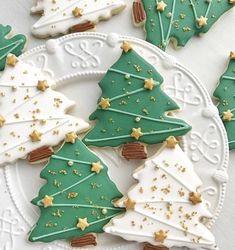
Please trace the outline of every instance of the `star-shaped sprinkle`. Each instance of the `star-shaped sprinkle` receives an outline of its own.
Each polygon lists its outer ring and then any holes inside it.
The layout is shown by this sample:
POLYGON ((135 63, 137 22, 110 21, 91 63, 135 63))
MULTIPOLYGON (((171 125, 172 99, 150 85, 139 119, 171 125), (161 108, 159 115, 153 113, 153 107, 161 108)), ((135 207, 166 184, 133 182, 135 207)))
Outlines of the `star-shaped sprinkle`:
POLYGON ((152 78, 148 79, 146 79, 144 83, 144 88, 148 90, 152 90, 156 85, 156 84, 152 78))
POLYGON ((161 243, 165 243, 164 242, 167 237, 167 232, 163 230, 159 230, 159 231, 154 233, 155 242, 156 241, 161 243))
POLYGON ((43 201, 41 201, 44 207, 45 208, 50 207, 54 204, 53 203, 54 198, 50 196, 46 195, 45 196, 42 200, 43 201))
POLYGON ((6 60, 6 64, 13 67, 18 63, 18 59, 15 55, 11 54, 7 56, 6 60))
POLYGON ((231 51, 230 54, 230 59, 235 60, 235 51, 231 51))
POLYGON ((97 174, 101 173, 100 172, 103 168, 103 167, 100 162, 99 160, 98 162, 96 162, 92 163, 91 171, 96 173, 97 174))
POLYGON ((199 28, 205 27, 207 24, 208 18, 207 18, 203 16, 202 16, 198 18, 197 19, 196 21, 199 28))
POLYGON ((231 4, 235 4, 235 0, 230 0, 229 3, 231 4))
POLYGON ((78 137, 76 133, 74 132, 70 132, 65 135, 65 141, 68 143, 72 143, 73 145, 78 137))
POLYGON ((43 81, 39 80, 37 85, 37 89, 44 92, 48 87, 49 89, 49 86, 46 80, 41 80, 43 81))
POLYGON ((196 205, 202 202, 202 198, 200 193, 196 192, 191 192, 189 195, 189 201, 193 202, 191 203, 195 205, 196 205))
POLYGON ((136 203, 135 201, 129 198, 125 201, 124 202, 125 208, 128 210, 134 210, 136 203))
POLYGON ((100 100, 99 105, 102 109, 106 109, 110 107, 110 105, 109 98, 101 98, 101 102, 100 100))
POLYGON ((156 7, 157 11, 163 12, 167 6, 167 4, 163 1, 161 1, 157 3, 156 7))
POLYGON ((29 135, 30 137, 32 142, 36 142, 41 141, 42 132, 41 134, 39 131, 35 130, 29 135))
POLYGON ((72 12, 73 16, 76 17, 81 17, 83 14, 83 9, 78 7, 75 7, 72 12))
POLYGON ((174 149, 178 143, 178 142, 174 136, 171 136, 167 138, 166 141, 166 147, 169 148, 174 149))
POLYGON ((126 41, 125 40, 122 44, 121 49, 124 49, 122 50, 126 53, 133 49, 132 46, 132 44, 130 42, 126 41))
POLYGON ((224 112, 223 113, 222 117, 223 121, 231 121, 233 116, 235 115, 230 111, 232 110, 228 110, 224 112))
POLYGON ((77 228, 81 229, 83 232, 88 226, 89 228, 89 222, 88 224, 87 218, 79 218, 78 221, 77 228))
POLYGON ((4 117, 1 115, 0 116, 0 127, 3 127, 6 121, 4 117))
POLYGON ((137 141, 142 135, 143 137, 143 133, 141 132, 141 128, 132 128, 132 130, 131 137, 135 138, 137 141))

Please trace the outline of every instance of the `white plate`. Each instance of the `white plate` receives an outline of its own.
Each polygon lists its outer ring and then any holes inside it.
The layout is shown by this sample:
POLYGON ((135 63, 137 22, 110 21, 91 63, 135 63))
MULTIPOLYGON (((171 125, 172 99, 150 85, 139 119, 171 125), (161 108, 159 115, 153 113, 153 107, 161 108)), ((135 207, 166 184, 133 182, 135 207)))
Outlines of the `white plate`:
MULTIPOLYGON (((97 101, 101 93, 97 83, 101 80, 107 70, 119 57, 121 53, 120 46, 123 40, 132 41, 134 49, 153 65, 164 78, 164 90, 181 106, 181 111, 176 113, 176 116, 185 120, 194 127, 183 139, 182 144, 184 149, 194 164, 196 170, 204 184, 201 191, 210 204, 210 209, 213 214, 213 218, 207 225, 212 226, 221 210, 224 199, 227 179, 228 149, 225 131, 216 109, 212 103, 210 97, 205 89, 195 76, 172 57, 153 46, 141 40, 135 38, 119 36, 115 34, 106 35, 97 33, 83 33, 70 35, 54 40, 49 40, 45 46, 38 47, 22 55, 23 60, 40 68, 56 80, 57 84, 57 90, 62 92, 77 102, 77 106, 72 113, 87 120, 90 113, 96 109, 97 101)), ((41 249, 46 250, 54 249, 69 249, 68 243, 62 241, 49 244, 31 244, 27 242, 27 232, 36 221, 39 215, 37 207, 30 204, 30 200, 37 194, 44 181, 39 179, 40 166, 31 166, 23 160, 4 168, 5 180, 11 199, 6 201, 0 208, 0 225, 10 232, 3 236, 3 245, 10 239, 8 243, 17 245, 19 249, 41 249)), ((132 172, 141 162, 127 161, 121 158, 116 149, 105 149, 95 149, 96 153, 106 161, 110 168, 110 175, 123 193, 133 184, 132 172)), ((104 235, 99 235, 99 244, 95 249, 128 249, 142 249, 133 243, 124 242, 121 238, 104 235)), ((151 153, 157 150, 158 146, 148 148, 151 153)), ((0 190, 0 197, 5 197, 0 190)))

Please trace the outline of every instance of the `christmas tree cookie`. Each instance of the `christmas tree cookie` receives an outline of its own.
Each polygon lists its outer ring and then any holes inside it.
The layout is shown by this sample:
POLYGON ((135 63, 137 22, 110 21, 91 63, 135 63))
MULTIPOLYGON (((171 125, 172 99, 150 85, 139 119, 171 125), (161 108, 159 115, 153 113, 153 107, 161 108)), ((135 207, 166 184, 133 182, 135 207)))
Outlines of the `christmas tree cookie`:
POLYGON ((235 51, 230 53, 230 61, 228 67, 226 71, 221 77, 218 85, 215 91, 214 92, 214 97, 216 97, 219 101, 218 107, 220 115, 222 119, 227 132, 229 143, 229 148, 231 149, 235 149, 235 132, 234 134, 235 128, 235 103, 234 94, 235 86, 234 88, 235 80, 235 51))
POLYGON ((195 35, 198 35, 202 33, 206 33, 217 20, 227 11, 235 5, 235 0, 161 0, 134 0, 133 7, 133 17, 135 25, 145 27, 147 41, 165 50, 170 40, 174 40, 177 46, 183 46, 187 43, 189 39, 195 35))
POLYGON ((0 156, 0 164, 8 163, 27 156, 32 151, 34 151, 33 161, 40 161, 46 155, 50 154, 49 149, 42 146, 52 146, 56 145, 63 140, 66 134, 76 136, 75 132, 84 132, 90 127, 86 122, 81 119, 67 115, 66 111, 74 105, 74 102, 70 101, 62 94, 51 89, 50 87, 54 82, 45 74, 41 70, 27 64, 22 61, 13 54, 8 54, 6 61, 6 68, 0 78, 0 156))
POLYGON ((177 247, 187 247, 191 249, 216 249, 214 236, 203 223, 203 218, 208 218, 212 216, 208 209, 207 203, 203 198, 198 188, 203 184, 195 172, 192 164, 185 154, 178 145, 175 137, 169 137, 164 144, 158 153, 134 173, 134 177, 138 182, 128 193, 126 197, 124 197, 116 203, 120 207, 125 207, 127 210, 125 214, 118 217, 113 218, 109 224, 104 228, 106 232, 120 236, 127 240, 147 243, 143 246, 145 250, 165 249, 169 249, 174 246, 177 247))
POLYGON ((56 36, 60 34, 64 34, 72 32, 80 32, 88 30, 94 29, 96 24, 100 21, 109 19, 113 15, 120 13, 124 9, 126 5, 124 1, 120 0, 83 0, 79 1, 75 0, 38 0, 36 5, 31 10, 32 13, 38 13, 43 15, 38 22, 33 25, 32 29, 32 33, 36 36, 42 38, 50 36, 56 36))
POLYGON ((12 28, 9 26, 4 26, 0 24, 0 71, 2 71, 5 67, 6 59, 8 54, 10 54, 10 53, 15 55, 18 56, 21 54, 24 49, 26 42, 26 37, 23 35, 18 35, 10 37, 10 35, 12 28))
POLYGON ((124 144, 122 155, 127 159, 146 159, 146 154, 144 147, 140 142, 147 144, 153 144, 162 142, 171 135, 177 136, 181 136, 187 133, 191 128, 187 123, 182 120, 164 115, 168 112, 179 108, 173 100, 162 91, 161 87, 163 79, 152 65, 151 65, 138 54, 134 50, 129 42, 125 41, 122 46, 123 52, 119 60, 110 68, 105 76, 99 84, 102 90, 102 95, 99 100, 97 110, 90 116, 90 120, 98 120, 94 128, 85 136, 84 141, 86 145, 91 145, 99 147, 106 147, 104 146, 116 147, 124 144))
POLYGON ((123 196, 118 190, 114 183, 109 178, 106 165, 79 140, 75 140, 70 142, 65 143, 59 151, 51 157, 49 162, 41 173, 41 177, 48 182, 40 189, 38 197, 31 202, 39 207, 41 212, 40 218, 30 233, 29 240, 32 241, 50 242, 59 239, 72 239, 72 246, 82 246, 88 244, 96 245, 95 238, 90 234, 97 233, 103 233, 103 227, 115 216, 123 212, 123 208, 117 208, 113 205, 113 201, 119 199, 123 196))

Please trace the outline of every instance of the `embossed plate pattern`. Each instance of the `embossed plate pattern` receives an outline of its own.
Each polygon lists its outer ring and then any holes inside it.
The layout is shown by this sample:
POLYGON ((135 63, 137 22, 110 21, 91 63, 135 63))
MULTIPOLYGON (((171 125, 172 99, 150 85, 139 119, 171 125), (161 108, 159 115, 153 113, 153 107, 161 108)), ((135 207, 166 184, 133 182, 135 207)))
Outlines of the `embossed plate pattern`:
MULTIPOLYGON (((181 111, 175 114, 193 126, 192 131, 182 139, 182 145, 189 157, 193 161, 196 170, 204 184, 201 191, 209 203, 210 209, 213 214, 213 219, 208 222, 208 227, 212 226, 221 210, 224 199, 227 179, 228 151, 226 134, 216 109, 211 102, 210 96, 195 76, 172 57, 143 41, 134 38, 119 36, 115 34, 106 35, 97 33, 83 33, 70 35, 54 40, 49 40, 45 46, 38 47, 22 55, 23 60, 40 68, 54 79, 57 83, 57 90, 62 92, 77 102, 77 108, 71 111, 87 120, 90 113, 95 109, 97 100, 101 92, 97 84, 102 78, 107 70, 119 57, 121 52, 120 47, 122 40, 131 40, 135 49, 157 69, 164 79, 164 90, 181 106, 181 111)), ((38 216, 38 209, 29 203, 43 183, 39 177, 40 167, 32 167, 22 160, 10 166, 6 166, 4 170, 6 184, 15 207, 12 211, 7 209, 0 216, 0 227, 7 227, 10 232, 9 236, 14 243, 13 238, 20 234, 26 239, 26 232, 35 222, 38 216), (26 226, 21 228, 14 218, 13 212, 16 208, 20 214, 22 223, 26 226)), ((110 167, 110 175, 124 193, 133 183, 131 175, 132 171, 138 166, 135 161, 128 162, 120 157, 116 149, 94 149, 94 151, 104 159, 110 167)), ((127 243, 116 237, 101 235, 99 245, 94 249, 127 249, 139 249, 135 243, 127 243)), ((52 249, 54 245, 58 249, 70 249, 67 243, 62 241, 46 245, 40 244, 31 245, 25 241, 25 249, 52 249)), ((158 146, 150 146, 149 151, 154 153, 158 146)))

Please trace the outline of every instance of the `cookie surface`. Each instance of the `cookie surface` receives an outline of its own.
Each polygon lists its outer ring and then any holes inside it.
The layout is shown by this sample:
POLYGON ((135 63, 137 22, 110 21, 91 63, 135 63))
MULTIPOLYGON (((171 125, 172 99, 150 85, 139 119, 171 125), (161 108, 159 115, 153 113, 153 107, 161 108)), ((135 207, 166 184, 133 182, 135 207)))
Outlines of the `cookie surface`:
POLYGON ((235 116, 234 118, 235 112, 235 106, 234 93, 235 89, 234 85, 235 81, 235 51, 230 53, 230 61, 228 66, 225 72, 221 77, 219 83, 219 84, 213 94, 219 101, 218 109, 220 114, 220 116, 223 122, 227 132, 229 143, 229 148, 231 149, 235 149, 235 132, 234 134, 235 128, 235 116))
POLYGON ((200 247, 204 249, 215 249, 215 239, 213 235, 201 221, 201 217, 211 217, 207 203, 197 189, 203 184, 195 172, 192 164, 186 155, 178 145, 175 137, 169 137, 164 145, 157 154, 145 163, 144 166, 136 170, 133 176, 138 182, 128 193, 128 195, 116 203, 119 207, 126 207, 127 210, 125 214, 112 219, 110 223, 104 228, 106 232, 120 236, 127 240, 141 242, 147 242, 156 246, 164 246, 170 249, 172 247, 188 247, 191 249, 199 249, 200 247))
POLYGON ((180 136, 186 134, 191 128, 187 123, 182 120, 164 115, 166 113, 179 108, 173 100, 162 91, 161 86, 164 80, 152 65, 151 65, 132 49, 131 44, 124 42, 122 46, 123 52, 120 58, 108 71, 103 79, 99 84, 102 90, 102 95, 98 102, 98 108, 90 117, 91 120, 98 120, 94 128, 85 136, 84 141, 86 145, 92 145, 100 147, 109 146, 114 147, 131 142, 142 142, 148 144, 154 144, 164 141, 170 135, 180 136))
POLYGON ((11 53, 17 56, 19 56, 23 51, 27 40, 25 36, 20 34, 19 35, 11 36, 10 35, 12 29, 9 25, 5 26, 0 24, 0 71, 2 71, 5 67, 7 55, 11 53))
POLYGON ((123 196, 118 190, 113 182, 109 179, 106 165, 79 140, 77 140, 72 143, 65 143, 62 147, 56 154, 52 156, 48 164, 41 172, 41 178, 47 180, 47 184, 42 187, 37 198, 31 202, 40 207, 41 215, 37 223, 30 233, 29 240, 34 241, 50 242, 59 239, 69 239, 75 237, 80 237, 92 233, 102 233, 104 225, 108 223, 111 218, 118 214, 122 213, 123 209, 114 207, 112 201, 123 196))
POLYGON ((65 34, 71 32, 80 32, 94 28, 96 23, 97 23, 101 20, 105 20, 110 18, 113 15, 117 14, 123 10, 126 5, 124 1, 120 0, 84 0, 80 1, 76 0, 57 0, 53 1, 49 0, 39 0, 35 6, 31 10, 32 13, 43 13, 43 14, 39 21, 32 26, 32 32, 35 36, 40 37, 56 36, 60 34, 65 34))
POLYGON ((186 0, 182 1, 174 0, 137 0, 134 2, 142 2, 146 16, 145 21, 141 18, 140 13, 141 8, 139 7, 137 11, 135 9, 134 16, 135 16, 134 21, 136 25, 145 25, 146 35, 146 40, 151 43, 165 50, 171 38, 175 40, 177 45, 181 47, 185 45, 190 38, 201 33, 206 33, 217 20, 227 11, 234 6, 235 2, 230 0, 223 0, 219 1, 215 0, 186 0))
POLYGON ((72 131, 81 132, 88 129, 89 125, 83 120, 66 114, 66 111, 75 104, 62 94, 51 89, 50 86, 54 84, 52 80, 40 70, 23 62, 12 54, 7 57, 7 66, 0 79, 0 131, 1 129, 0 138, 1 143, 0 152, 0 164, 14 161, 20 158, 24 158, 32 151, 43 146, 49 146, 56 145, 63 140, 66 134, 72 131))

